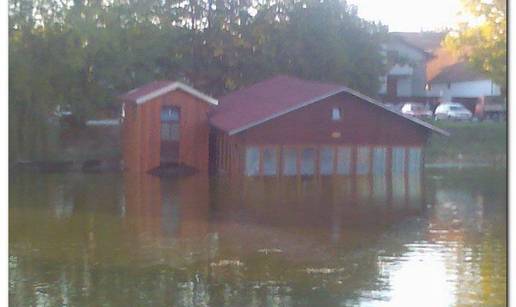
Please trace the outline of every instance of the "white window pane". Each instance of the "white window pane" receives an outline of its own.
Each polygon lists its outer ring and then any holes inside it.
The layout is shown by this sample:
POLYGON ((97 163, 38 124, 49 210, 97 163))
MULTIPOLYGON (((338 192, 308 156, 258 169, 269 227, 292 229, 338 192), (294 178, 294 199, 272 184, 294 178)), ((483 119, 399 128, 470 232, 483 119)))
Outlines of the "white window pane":
POLYGON ((179 121, 179 110, 177 107, 173 107, 164 106, 161 110, 161 121, 168 122, 175 121, 179 121))
POLYGON ((419 172, 421 164, 421 148, 416 147, 414 148, 410 148, 409 151, 409 160, 408 169, 409 173, 415 173, 419 172))
POLYGON ((358 147, 357 153, 356 172, 359 176, 360 175, 368 174, 369 172, 370 164, 369 166, 370 156, 369 158, 370 149, 367 147, 358 147))
POLYGON ((258 147, 247 147, 246 150, 246 175, 250 176, 254 176, 259 175, 259 158, 260 154, 259 149, 258 147))
POLYGON ((264 175, 276 175, 277 169, 277 161, 276 148, 265 148, 263 151, 263 171, 264 175))
POLYGON ((341 112, 340 108, 336 107, 332 109, 332 120, 340 120, 341 118, 341 112))
POLYGON ((392 148, 392 171, 393 175, 398 174, 402 174, 404 173, 405 163, 405 148, 403 147, 396 147, 392 148))
POLYGON ((294 148, 284 148, 283 151, 283 174, 288 176, 289 175, 296 175, 297 173, 297 163, 296 159, 297 159, 296 149, 294 148))
POLYGON ((385 173, 386 151, 384 147, 375 147, 373 150, 373 174, 378 175, 386 174, 385 173))
POLYGON ((331 175, 333 172, 334 151, 335 150, 331 147, 322 147, 320 151, 320 174, 323 175, 331 175))
POLYGON ((347 147, 340 147, 338 148, 337 167, 337 173, 341 175, 349 175, 351 172, 351 148, 347 147))
POLYGON ((301 157, 301 174, 304 175, 313 175, 315 171, 315 149, 313 148, 306 148, 302 150, 301 157))

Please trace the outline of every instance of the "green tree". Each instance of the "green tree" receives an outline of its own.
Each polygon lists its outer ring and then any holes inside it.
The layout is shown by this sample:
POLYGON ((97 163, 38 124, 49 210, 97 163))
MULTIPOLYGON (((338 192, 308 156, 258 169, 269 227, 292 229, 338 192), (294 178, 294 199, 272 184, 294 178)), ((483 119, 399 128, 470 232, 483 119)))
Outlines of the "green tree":
POLYGON ((158 79, 182 80, 214 96, 220 95, 279 73, 285 73, 308 79, 341 83, 370 95, 376 95, 383 69, 380 44, 386 32, 384 27, 363 20, 356 15, 356 10, 341 0, 285 0, 281 1, 225 0, 147 0, 143 1, 123 0, 9 0, 9 73, 10 159, 14 160, 53 156, 48 136, 55 126, 51 115, 58 106, 67 105, 80 120, 92 117, 101 108, 115 105, 117 95, 147 82, 158 79))
POLYGON ((506 56, 507 43, 506 30, 506 0, 463 0, 463 4, 465 8, 474 21, 460 23, 457 28, 449 33, 445 39, 444 45, 460 56, 468 60, 472 67, 477 70, 484 73, 501 86, 504 93, 506 88, 506 71, 507 67, 506 56))

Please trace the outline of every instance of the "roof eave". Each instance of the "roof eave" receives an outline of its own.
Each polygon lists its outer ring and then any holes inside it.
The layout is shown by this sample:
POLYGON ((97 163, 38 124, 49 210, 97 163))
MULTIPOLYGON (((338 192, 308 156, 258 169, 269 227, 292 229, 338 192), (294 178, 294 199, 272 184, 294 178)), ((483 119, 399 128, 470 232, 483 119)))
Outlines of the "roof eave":
POLYGON ((141 104, 172 91, 179 89, 212 105, 218 105, 218 100, 215 99, 197 90, 192 87, 180 82, 173 82, 165 86, 155 90, 145 95, 143 95, 137 98, 133 98, 123 97, 125 95, 117 96, 118 101, 124 101, 133 102, 137 104, 141 104))
POLYGON ((179 82, 174 82, 166 86, 161 88, 141 97, 137 98, 135 102, 138 104, 141 104, 160 96, 171 91, 179 89, 184 91, 204 101, 214 105, 218 105, 218 101, 215 99, 183 83, 179 82))

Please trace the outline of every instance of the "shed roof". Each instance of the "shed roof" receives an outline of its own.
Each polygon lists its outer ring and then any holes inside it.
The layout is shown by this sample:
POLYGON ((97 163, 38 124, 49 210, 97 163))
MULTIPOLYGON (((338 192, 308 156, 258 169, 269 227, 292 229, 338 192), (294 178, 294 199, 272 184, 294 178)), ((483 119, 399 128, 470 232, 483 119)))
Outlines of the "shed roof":
POLYGON ((144 103, 154 98, 158 97, 167 93, 178 89, 186 92, 204 101, 214 105, 218 104, 217 100, 185 84, 180 82, 176 82, 165 80, 161 80, 157 81, 153 81, 130 91, 119 96, 120 99, 128 101, 132 101, 138 104, 144 103))
POLYGON ((437 83, 460 82, 468 81, 483 80, 487 80, 487 77, 481 73, 470 68, 466 62, 459 62, 445 67, 429 82, 434 84, 437 83))
POLYGON ((219 99, 220 104, 214 111, 210 117, 210 123, 214 126, 231 135, 235 134, 285 114, 339 93, 348 93, 359 98, 366 103, 371 104, 387 112, 391 112, 400 117, 432 131, 445 135, 450 135, 445 131, 416 118, 410 117, 389 109, 380 103, 356 91, 340 85, 309 81, 283 75, 279 75, 229 94, 219 99))

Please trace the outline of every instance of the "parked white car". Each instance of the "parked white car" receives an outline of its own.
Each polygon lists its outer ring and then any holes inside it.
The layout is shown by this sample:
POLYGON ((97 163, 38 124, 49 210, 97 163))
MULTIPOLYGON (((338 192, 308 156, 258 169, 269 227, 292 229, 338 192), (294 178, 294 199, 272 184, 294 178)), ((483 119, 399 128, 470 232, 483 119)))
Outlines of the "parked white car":
POLYGON ((431 118, 432 116, 432 111, 425 107, 425 105, 421 103, 415 103, 409 102, 411 103, 406 103, 402 106, 401 111, 403 114, 412 116, 420 118, 431 118))
POLYGON ((434 119, 437 120, 445 119, 464 120, 470 120, 473 116, 472 112, 459 103, 441 103, 436 109, 434 113, 434 119))

